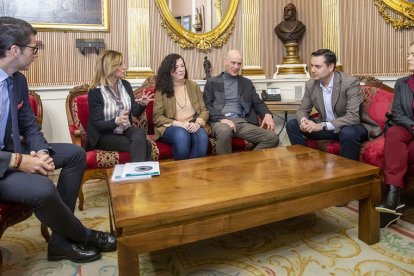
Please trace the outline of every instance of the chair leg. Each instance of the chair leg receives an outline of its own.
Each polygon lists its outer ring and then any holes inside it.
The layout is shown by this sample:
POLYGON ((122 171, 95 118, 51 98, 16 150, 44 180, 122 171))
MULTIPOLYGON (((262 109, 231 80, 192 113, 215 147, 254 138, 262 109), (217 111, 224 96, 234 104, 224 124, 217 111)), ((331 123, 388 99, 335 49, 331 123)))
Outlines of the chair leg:
POLYGON ((41 223, 41 233, 47 244, 49 242, 50 238, 50 234, 48 228, 45 224, 41 223))

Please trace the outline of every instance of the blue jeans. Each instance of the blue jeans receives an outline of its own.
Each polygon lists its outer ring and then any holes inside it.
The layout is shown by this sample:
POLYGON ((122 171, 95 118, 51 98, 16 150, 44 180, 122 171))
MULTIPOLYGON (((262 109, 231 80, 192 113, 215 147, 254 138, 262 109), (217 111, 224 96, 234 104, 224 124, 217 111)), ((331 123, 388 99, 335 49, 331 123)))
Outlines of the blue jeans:
POLYGON ((286 129, 289 138, 292 145, 299 144, 307 146, 305 136, 312 139, 317 140, 336 140, 340 142, 340 156, 342 156, 354 160, 359 160, 359 156, 361 143, 368 139, 368 133, 365 127, 360 124, 356 125, 351 125, 345 126, 341 129, 339 133, 335 133, 332 131, 324 130, 311 133, 303 133, 300 129, 298 121, 295 118, 287 122, 286 129))
POLYGON ((206 156, 208 147, 208 135, 205 129, 201 128, 194 133, 189 133, 185 128, 175 126, 171 126, 166 129, 162 137, 162 141, 168 144, 171 144, 173 148, 173 156, 175 160, 179 160, 195 158, 202 157, 206 156))

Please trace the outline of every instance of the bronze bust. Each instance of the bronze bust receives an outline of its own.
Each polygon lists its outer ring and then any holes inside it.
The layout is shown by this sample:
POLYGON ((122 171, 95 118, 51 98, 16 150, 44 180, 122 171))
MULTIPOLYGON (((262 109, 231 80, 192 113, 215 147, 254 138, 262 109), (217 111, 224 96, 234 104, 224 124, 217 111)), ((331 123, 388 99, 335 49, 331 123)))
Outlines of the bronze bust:
POLYGON ((285 6, 284 11, 284 21, 281 22, 275 27, 274 31, 279 39, 285 44, 288 43, 298 43, 302 38, 305 32, 306 28, 304 24, 300 21, 296 19, 296 6, 292 3, 290 3, 285 6))

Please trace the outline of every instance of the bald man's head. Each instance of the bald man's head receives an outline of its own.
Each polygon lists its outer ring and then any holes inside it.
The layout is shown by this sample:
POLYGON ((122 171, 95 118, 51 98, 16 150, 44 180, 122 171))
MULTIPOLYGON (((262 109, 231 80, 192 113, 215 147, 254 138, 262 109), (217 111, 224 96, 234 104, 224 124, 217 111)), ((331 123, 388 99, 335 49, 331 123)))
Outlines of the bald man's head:
POLYGON ((235 76, 239 75, 243 60, 241 52, 238 50, 230 50, 227 54, 227 55, 224 62, 225 70, 228 73, 233 76, 235 76))

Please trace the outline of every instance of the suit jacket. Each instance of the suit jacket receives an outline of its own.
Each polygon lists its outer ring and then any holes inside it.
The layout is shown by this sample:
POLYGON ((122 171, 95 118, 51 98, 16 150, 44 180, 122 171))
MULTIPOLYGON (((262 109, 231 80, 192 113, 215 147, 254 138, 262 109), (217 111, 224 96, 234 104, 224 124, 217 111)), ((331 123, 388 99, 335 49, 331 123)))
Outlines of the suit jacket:
MULTIPOLYGON (((94 149, 99 141, 100 136, 104 133, 113 133, 113 130, 118 126, 115 122, 115 118, 105 121, 103 109, 104 109, 104 100, 100 88, 93 88, 88 93, 88 102, 90 113, 88 120, 87 127, 87 149, 94 149)), ((132 88, 129 82, 125 80, 122 80, 122 83, 126 90, 131 100, 131 111, 129 115, 130 121, 132 125, 132 118, 131 114, 138 117, 144 112, 146 107, 138 104, 135 101, 132 88)))
MULTIPOLYGON (((28 85, 25 76, 21 73, 16 71, 13 75, 15 83, 14 91, 17 101, 17 106, 10 106, 10 109, 17 109, 19 131, 25 142, 25 152, 34 151, 45 149, 52 153, 53 151, 52 147, 48 144, 41 131, 40 132, 40 127, 36 122, 29 100, 28 85)), ((9 113, 5 136, 5 148, 0 151, 0 177, 3 177, 5 171, 9 168, 9 164, 12 152, 14 152, 13 140, 12 133, 11 114, 9 113)), ((20 140, 20 137, 16 138, 20 140)))
MULTIPOLYGON (((267 114, 272 114, 264 102, 260 98, 256 92, 255 88, 253 85, 252 81, 242 76, 238 76, 238 91, 240 98, 240 102, 245 117, 248 122, 257 125, 259 124, 257 116, 258 115, 262 118, 267 114)), ((204 100, 210 115, 209 121, 213 123, 226 118, 222 113, 222 110, 225 104, 223 72, 219 75, 208 79, 204 88, 204 100)))
MULTIPOLYGON (((381 133, 381 128, 368 116, 367 112, 363 107, 363 96, 361 92, 358 79, 342 72, 334 71, 334 81, 332 95, 332 106, 335 119, 331 121, 335 128, 335 132, 340 132, 341 128, 348 125, 361 124, 367 129, 369 137, 373 138, 379 136, 381 133)), ((301 105, 296 114, 298 122, 303 118, 308 118, 313 107, 319 112, 319 117, 314 119, 317 122, 326 122, 326 113, 324 104, 322 88, 320 86, 321 81, 310 79, 305 83, 305 93, 301 101, 301 105)))
MULTIPOLYGON (((155 139, 160 138, 163 134, 167 126, 173 122, 176 114, 176 100, 175 96, 168 98, 166 94, 162 95, 161 91, 157 90, 155 94, 154 101, 154 109, 153 114, 155 129, 155 139)), ((204 126, 208 119, 209 114, 204 102, 202 93, 198 85, 193 81, 186 79, 186 86, 189 99, 193 108, 198 114, 196 120, 200 125, 204 126)))
POLYGON ((413 91, 407 82, 411 76, 409 76, 398 79, 395 85, 395 93, 393 102, 392 107, 392 112, 387 122, 387 126, 398 125, 404 127, 413 133, 412 127, 414 126, 413 111, 413 91))

